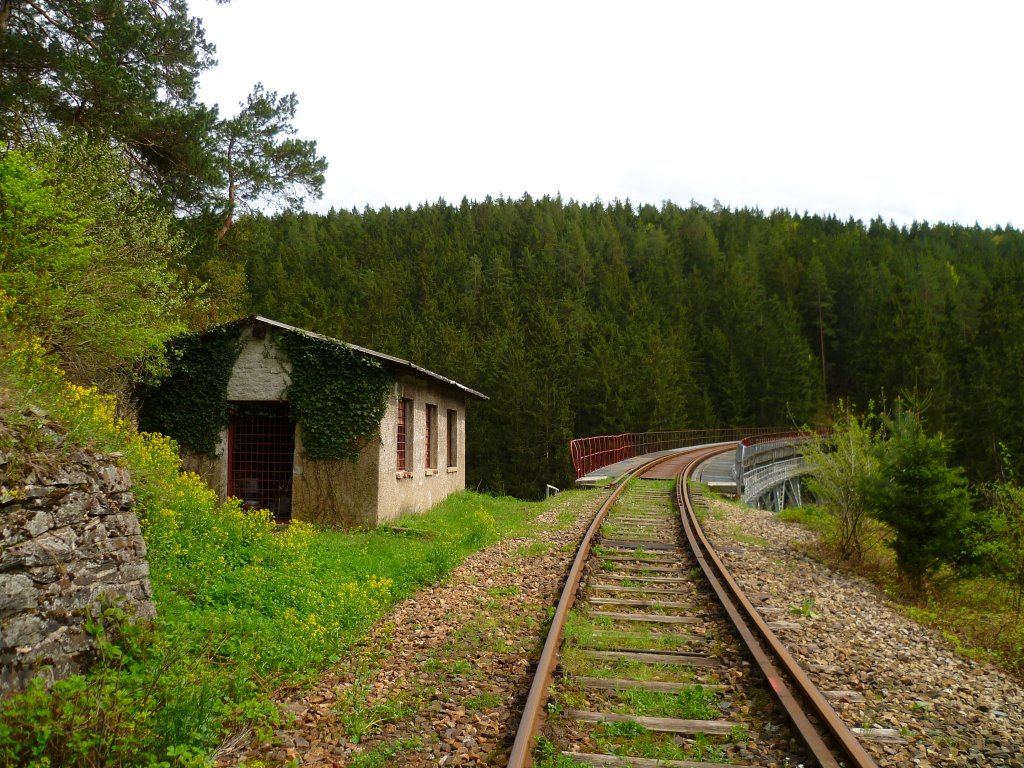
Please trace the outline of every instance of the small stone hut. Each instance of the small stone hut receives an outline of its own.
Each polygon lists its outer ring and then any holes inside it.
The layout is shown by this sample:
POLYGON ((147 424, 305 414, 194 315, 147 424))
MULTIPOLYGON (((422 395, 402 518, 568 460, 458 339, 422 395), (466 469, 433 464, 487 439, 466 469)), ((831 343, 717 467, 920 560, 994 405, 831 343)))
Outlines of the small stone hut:
POLYGON ((466 485, 466 401, 487 397, 457 382, 403 360, 259 316, 251 316, 185 338, 176 350, 172 343, 173 373, 162 384, 140 391, 140 428, 166 433, 180 442, 184 467, 203 476, 222 497, 236 496, 245 506, 270 510, 278 520, 294 519, 328 525, 372 527, 407 512, 423 512, 466 485))

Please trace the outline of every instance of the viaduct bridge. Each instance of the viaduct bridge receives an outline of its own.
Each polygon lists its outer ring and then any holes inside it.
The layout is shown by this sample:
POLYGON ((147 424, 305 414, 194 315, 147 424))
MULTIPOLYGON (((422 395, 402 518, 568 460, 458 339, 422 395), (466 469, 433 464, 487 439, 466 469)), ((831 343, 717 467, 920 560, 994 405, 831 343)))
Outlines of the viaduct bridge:
POLYGON ((781 432, 770 429, 717 429, 635 433, 577 438, 570 445, 577 485, 586 486, 600 484, 621 475, 651 458, 700 445, 736 442, 734 455, 726 454, 704 466, 697 479, 724 493, 739 497, 746 503, 762 508, 771 508, 778 512, 787 506, 802 505, 801 478, 809 471, 800 450, 801 444, 812 438, 801 432, 781 432))

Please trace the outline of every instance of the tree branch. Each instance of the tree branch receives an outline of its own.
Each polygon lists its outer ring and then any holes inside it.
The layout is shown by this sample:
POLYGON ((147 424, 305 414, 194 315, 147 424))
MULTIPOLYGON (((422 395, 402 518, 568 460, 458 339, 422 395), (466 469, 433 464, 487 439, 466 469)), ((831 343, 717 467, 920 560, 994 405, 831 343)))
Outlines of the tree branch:
MULTIPOLYGON (((84 43, 94 50, 99 50, 94 38, 77 34, 75 30, 63 24, 56 19, 50 16, 38 3, 28 0, 27 5, 48 22, 55 28, 73 39, 84 43)), ((13 5, 13 0, 7 0, 9 5, 13 5)))
POLYGON ((0 0, 0 34, 5 33, 7 29, 14 1, 15 0, 0 0))

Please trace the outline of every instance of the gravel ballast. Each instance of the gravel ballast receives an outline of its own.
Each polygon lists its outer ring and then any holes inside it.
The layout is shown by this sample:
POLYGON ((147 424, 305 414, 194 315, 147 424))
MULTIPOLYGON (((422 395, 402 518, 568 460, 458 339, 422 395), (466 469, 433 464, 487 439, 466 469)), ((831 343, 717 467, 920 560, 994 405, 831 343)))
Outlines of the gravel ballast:
POLYGON ((778 521, 773 513, 713 500, 704 527, 726 564, 766 620, 784 625, 776 633, 822 691, 851 691, 832 705, 850 727, 870 729, 874 736, 861 740, 881 766, 971 766, 1024 768, 1024 689, 1014 678, 985 663, 963 658, 941 634, 909 619, 867 581, 837 572, 802 552, 816 535, 798 526, 778 521))

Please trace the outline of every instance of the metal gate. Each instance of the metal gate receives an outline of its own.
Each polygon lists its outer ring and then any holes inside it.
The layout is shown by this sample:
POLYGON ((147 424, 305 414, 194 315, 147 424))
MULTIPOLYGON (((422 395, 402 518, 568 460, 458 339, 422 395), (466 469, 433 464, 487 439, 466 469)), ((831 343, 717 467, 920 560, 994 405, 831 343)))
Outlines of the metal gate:
POLYGON ((268 509, 279 522, 291 519, 291 501, 295 424, 289 418, 287 404, 236 404, 229 428, 228 455, 228 494, 239 498, 247 509, 268 509))

